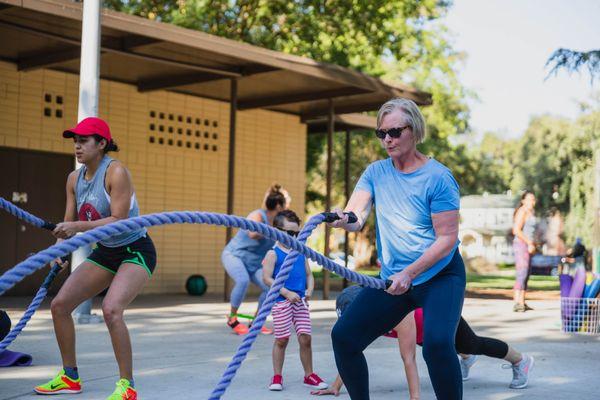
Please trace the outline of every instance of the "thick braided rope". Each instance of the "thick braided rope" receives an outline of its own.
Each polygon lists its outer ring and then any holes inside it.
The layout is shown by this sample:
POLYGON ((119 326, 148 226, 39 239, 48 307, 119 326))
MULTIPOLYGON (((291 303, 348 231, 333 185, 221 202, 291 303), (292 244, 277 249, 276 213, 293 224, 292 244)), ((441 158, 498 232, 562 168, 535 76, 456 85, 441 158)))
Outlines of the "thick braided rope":
POLYGON ((46 296, 49 287, 56 276, 60 272, 61 268, 59 265, 55 264, 51 269, 37 293, 21 319, 18 323, 0 343, 0 353, 8 347, 12 343, 25 327, 28 322, 39 307, 46 296))
POLYGON ((23 220, 37 227, 46 228, 48 223, 42 219, 16 206, 0 196, 0 208, 4 209, 11 214, 15 216, 19 219, 23 220))
POLYGON ((385 285, 384 281, 354 272, 339 265, 317 252, 304 245, 297 240, 282 232, 265 224, 249 220, 245 218, 216 213, 184 211, 174 211, 145 215, 119 221, 96 228, 58 243, 29 257, 4 273, 0 278, 0 296, 26 277, 56 258, 62 257, 71 253, 80 247, 94 243, 122 233, 127 233, 145 227, 182 223, 197 223, 238 228, 259 233, 264 236, 280 242, 330 270, 347 279, 369 287, 384 289, 385 285))
MULTIPOLYGON (((0 352, 4 351, 16 338, 22 331, 26 325, 43 301, 47 294, 49 288, 54 279, 60 271, 61 267, 55 264, 51 269, 31 303, 18 323, 0 343, 0 352)), ((20 219, 25 221, 37 227, 48 229, 50 228, 50 224, 44 220, 14 205, 0 196, 0 207, 20 219)))
MULTIPOLYGON (((219 399, 222 397, 254 343, 279 294, 289 275, 295 262, 300 254, 296 251, 292 251, 287 255, 281 268, 274 281, 260 309, 251 326, 249 333, 244 336, 244 339, 238 348, 236 353, 231 360, 218 383, 211 394, 208 400, 219 399)), ((298 237, 299 242, 304 243, 313 231, 324 219, 323 215, 318 215, 311 218, 301 231, 298 237)))
MULTIPOLYGON (((267 225, 239 217, 215 213, 182 211, 178 212, 167 212, 140 216, 116 222, 96 228, 56 244, 30 257, 4 273, 0 278, 0 296, 27 276, 39 269, 52 260, 69 254, 80 247, 106 239, 113 236, 146 227, 178 223, 200 223, 239 228, 259 233, 264 236, 282 243, 293 250, 284 263, 251 330, 238 350, 224 374, 221 381, 215 389, 210 399, 220 398, 229 385, 241 363, 244 359, 270 311, 279 290, 287 278, 294 262, 300 253, 347 279, 372 288, 385 289, 385 281, 360 274, 340 266, 329 259, 306 246, 298 240, 282 232, 267 225)), ((299 238, 305 241, 315 227, 323 221, 324 217, 319 215, 311 218, 304 228, 299 238)))

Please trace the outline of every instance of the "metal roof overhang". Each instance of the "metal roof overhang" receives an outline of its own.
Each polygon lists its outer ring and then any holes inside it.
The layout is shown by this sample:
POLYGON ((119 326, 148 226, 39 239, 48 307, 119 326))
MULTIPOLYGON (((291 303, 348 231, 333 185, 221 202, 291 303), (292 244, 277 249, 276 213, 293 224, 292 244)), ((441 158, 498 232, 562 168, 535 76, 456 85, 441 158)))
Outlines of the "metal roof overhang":
MULTIPOLYGON (((223 101, 230 101, 230 79, 238 79, 238 110, 261 108, 299 115, 305 120, 327 115, 331 98, 336 113, 349 113, 375 110, 384 102, 393 97, 407 97, 422 105, 431 104, 431 95, 403 85, 386 83, 381 80, 347 68, 290 55, 180 27, 104 9, 102 13, 101 78, 135 85, 142 92, 166 90, 223 101)), ((63 0, 0 0, 0 59, 14 63, 22 71, 46 68, 79 74, 82 3, 63 0)))
MULTIPOLYGON (((334 122, 335 124, 334 131, 370 130, 371 131, 376 129, 376 117, 364 114, 352 113, 354 114, 338 114, 334 116, 334 122)), ((328 124, 328 117, 318 117, 304 120, 307 125, 309 135, 310 134, 318 134, 327 132, 328 124)))

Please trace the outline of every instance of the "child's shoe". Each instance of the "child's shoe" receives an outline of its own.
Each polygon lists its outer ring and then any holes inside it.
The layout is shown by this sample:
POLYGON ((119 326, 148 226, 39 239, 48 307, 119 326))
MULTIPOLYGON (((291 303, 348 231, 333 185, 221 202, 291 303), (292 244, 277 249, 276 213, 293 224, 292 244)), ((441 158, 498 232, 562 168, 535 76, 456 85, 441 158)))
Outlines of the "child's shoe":
POLYGON ((326 389, 329 385, 323 381, 316 373, 313 373, 308 376, 304 377, 304 386, 309 387, 309 388, 318 390, 321 389, 326 389))
POLYGON ((274 375, 272 379, 271 383, 268 388, 272 391, 280 391, 283 389, 282 380, 282 375, 274 375))

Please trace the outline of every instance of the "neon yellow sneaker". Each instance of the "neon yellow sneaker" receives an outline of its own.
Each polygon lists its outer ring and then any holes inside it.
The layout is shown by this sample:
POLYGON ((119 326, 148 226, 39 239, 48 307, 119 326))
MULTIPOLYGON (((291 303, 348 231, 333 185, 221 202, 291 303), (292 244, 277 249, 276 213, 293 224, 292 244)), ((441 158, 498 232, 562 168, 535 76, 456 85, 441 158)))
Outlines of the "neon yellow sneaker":
POLYGON ((123 378, 117 381, 115 391, 105 400, 137 400, 137 393, 135 389, 131 387, 130 383, 127 379, 123 378))
POLYGON ((67 394, 74 394, 81 393, 82 390, 81 381, 80 379, 74 380, 70 378, 66 375, 64 370, 61 370, 55 378, 44 384, 36 387, 35 386, 34 391, 38 394, 44 395, 67 394))

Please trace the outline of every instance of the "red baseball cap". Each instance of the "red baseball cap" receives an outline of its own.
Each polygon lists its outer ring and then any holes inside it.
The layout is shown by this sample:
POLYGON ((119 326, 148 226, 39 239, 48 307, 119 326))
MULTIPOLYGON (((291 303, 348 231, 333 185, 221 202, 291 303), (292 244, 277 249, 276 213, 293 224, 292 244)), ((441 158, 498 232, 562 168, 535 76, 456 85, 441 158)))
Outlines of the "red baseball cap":
POLYGON ((109 126, 105 121, 99 118, 95 117, 88 117, 79 122, 75 127, 64 131, 62 136, 65 138, 71 138, 76 135, 85 136, 98 135, 110 142, 112 141, 112 138, 109 126))

